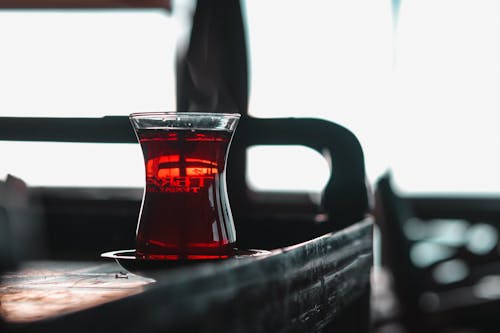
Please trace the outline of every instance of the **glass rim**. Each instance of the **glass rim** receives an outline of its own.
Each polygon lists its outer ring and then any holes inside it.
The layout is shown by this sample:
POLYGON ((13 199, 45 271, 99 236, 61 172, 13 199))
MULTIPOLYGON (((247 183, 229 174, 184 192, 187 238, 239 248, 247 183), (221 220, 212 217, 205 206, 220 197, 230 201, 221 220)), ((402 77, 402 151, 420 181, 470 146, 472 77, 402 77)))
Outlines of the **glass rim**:
POLYGON ((239 113, 228 113, 206 112, 196 112, 190 111, 186 112, 166 111, 162 112, 160 111, 158 112, 141 112, 133 113, 129 114, 129 118, 146 118, 150 117, 154 118, 155 117, 174 116, 178 117, 179 116, 183 117, 186 116, 203 116, 207 117, 234 118, 239 119, 242 115, 239 113))

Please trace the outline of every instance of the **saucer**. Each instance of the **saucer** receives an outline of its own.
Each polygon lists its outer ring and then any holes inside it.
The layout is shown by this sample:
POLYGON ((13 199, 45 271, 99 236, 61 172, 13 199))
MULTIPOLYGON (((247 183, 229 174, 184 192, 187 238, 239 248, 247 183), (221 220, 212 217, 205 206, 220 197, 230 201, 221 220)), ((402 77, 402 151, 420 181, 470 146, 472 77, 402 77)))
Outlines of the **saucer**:
POLYGON ((122 268, 131 273, 146 277, 151 277, 161 271, 174 268, 185 267, 205 263, 223 262, 232 259, 246 259, 270 254, 270 251, 253 249, 234 249, 234 254, 228 258, 222 259, 176 260, 153 260, 137 258, 135 249, 128 250, 120 250, 102 253, 100 257, 114 259, 122 268))

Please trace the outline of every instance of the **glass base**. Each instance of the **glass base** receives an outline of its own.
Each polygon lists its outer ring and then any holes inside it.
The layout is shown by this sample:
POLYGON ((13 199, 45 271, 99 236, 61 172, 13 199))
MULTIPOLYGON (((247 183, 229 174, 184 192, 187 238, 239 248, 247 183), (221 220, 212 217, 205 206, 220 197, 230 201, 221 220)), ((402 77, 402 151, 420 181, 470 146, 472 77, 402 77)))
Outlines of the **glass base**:
POLYGON ((202 256, 198 255, 188 256, 181 259, 177 256, 171 255, 160 255, 155 258, 145 259, 137 257, 135 249, 114 251, 102 253, 101 257, 113 259, 123 268, 127 271, 134 274, 146 277, 154 277, 169 269, 190 266, 203 263, 208 263, 221 262, 232 259, 245 259, 263 256, 272 254, 270 251, 253 249, 238 249, 234 248, 231 255, 219 256, 202 256))

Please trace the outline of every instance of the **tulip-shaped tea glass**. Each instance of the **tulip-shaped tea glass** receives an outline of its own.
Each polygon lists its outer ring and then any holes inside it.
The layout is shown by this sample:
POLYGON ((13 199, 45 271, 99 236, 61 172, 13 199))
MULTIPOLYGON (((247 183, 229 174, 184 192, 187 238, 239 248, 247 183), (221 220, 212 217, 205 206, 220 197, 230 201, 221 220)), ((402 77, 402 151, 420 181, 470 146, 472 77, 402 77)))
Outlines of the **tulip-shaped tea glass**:
POLYGON ((230 207, 228 199, 225 174, 227 157, 232 137, 240 117, 239 114, 205 113, 197 112, 153 112, 131 114, 130 119, 142 149, 145 164, 146 184, 136 234, 136 257, 140 259, 161 260, 183 260, 224 259, 230 256, 235 246, 236 236, 230 207))

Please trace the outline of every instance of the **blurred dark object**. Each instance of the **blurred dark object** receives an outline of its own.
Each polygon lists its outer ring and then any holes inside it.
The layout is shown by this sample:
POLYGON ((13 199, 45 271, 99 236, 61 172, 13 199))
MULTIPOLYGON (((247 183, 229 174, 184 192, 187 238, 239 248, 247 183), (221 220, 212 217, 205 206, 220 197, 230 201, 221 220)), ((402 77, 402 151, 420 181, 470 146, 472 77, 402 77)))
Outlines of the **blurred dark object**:
MULTIPOLYGON (((46 256, 44 223, 41 217, 40 208, 35 198, 33 198, 29 189, 23 181, 9 174, 5 180, 0 182, 0 274, 7 271, 12 271, 16 269, 21 261, 42 258, 46 256)), ((0 332, 5 331, 3 318, 0 316, 0 332)), ((0 315, 2 312, 2 305, 0 299, 0 315)), ((0 284, 3 283, 1 274, 0 276, 0 284)))
POLYGON ((177 108, 178 112, 187 111, 196 111, 246 114, 248 101, 248 72, 246 39, 241 10, 240 1, 228 0, 221 0, 217 1, 198 1, 192 23, 191 35, 186 49, 178 50, 177 77, 177 108))
POLYGON ((0 273, 5 271, 11 269, 15 268, 16 258, 15 260, 13 246, 14 240, 11 229, 6 208, 0 205, 0 273))
POLYGON ((340 230, 365 217, 369 210, 367 189, 365 179, 363 152, 357 139, 349 130, 337 124, 323 120, 313 119, 258 119, 247 117, 242 120, 239 130, 236 134, 232 148, 234 152, 245 153, 247 148, 256 145, 301 145, 309 147, 319 152, 330 162, 330 176, 321 197, 321 204, 315 203, 307 194, 254 192, 246 182, 246 165, 240 154, 230 154, 228 169, 228 184, 237 223, 242 232, 241 242, 249 247, 247 240, 259 241, 258 246, 266 248, 277 241, 283 246, 290 245, 289 241, 297 243, 333 230, 340 230), (262 231, 260 236, 250 231, 253 229, 262 231), (280 234, 289 240, 280 240, 280 234), (246 239, 246 231, 252 236, 246 239), (269 223, 269 218, 275 222, 269 223))
POLYGON ((376 188, 376 221, 380 227, 382 238, 382 263, 392 272, 395 291, 401 307, 401 321, 409 332, 438 332, 465 329, 483 332, 498 332, 497 312, 500 305, 500 260, 498 242, 500 231, 500 200, 496 198, 464 197, 404 197, 394 192, 389 174, 378 180, 376 188))
POLYGON ((41 213, 39 204, 32 195, 29 188, 22 180, 9 174, 4 182, 0 182, 0 271, 14 268, 19 261, 39 258, 43 258, 46 254, 45 245, 45 227, 41 218, 41 213))

